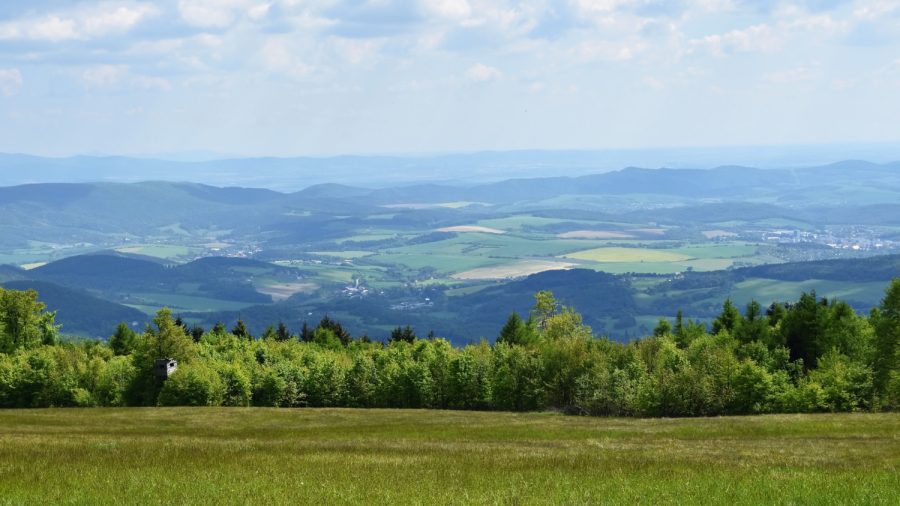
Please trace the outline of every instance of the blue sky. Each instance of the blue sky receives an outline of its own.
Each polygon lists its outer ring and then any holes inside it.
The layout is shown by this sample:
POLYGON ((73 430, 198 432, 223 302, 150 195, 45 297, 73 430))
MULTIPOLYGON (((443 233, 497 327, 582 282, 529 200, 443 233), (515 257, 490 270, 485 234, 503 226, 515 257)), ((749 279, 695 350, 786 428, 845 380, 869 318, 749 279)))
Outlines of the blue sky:
POLYGON ((900 0, 770 2, 758 0, 572 0, 568 1, 442 0, 171 0, 154 2, 30 0, 0 2, 0 151, 56 155, 83 153, 144 154, 204 150, 240 155, 275 155, 448 152, 493 149, 581 149, 875 142, 900 142, 900 0))

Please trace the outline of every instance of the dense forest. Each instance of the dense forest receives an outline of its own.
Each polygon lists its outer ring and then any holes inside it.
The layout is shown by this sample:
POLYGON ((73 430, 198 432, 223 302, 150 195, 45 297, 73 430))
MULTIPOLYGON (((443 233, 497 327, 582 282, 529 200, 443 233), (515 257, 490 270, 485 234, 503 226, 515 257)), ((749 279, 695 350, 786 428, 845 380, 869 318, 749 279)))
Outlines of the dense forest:
POLYGON ((107 341, 61 341, 59 327, 35 291, 0 290, 0 407, 201 405, 206 406, 335 406, 499 410, 559 410, 576 414, 627 416, 695 416, 789 412, 896 410, 900 405, 900 278, 888 286, 883 302, 868 315, 858 315, 848 304, 805 293, 796 301, 763 307, 753 301, 742 311, 727 299, 711 327, 678 316, 672 321, 661 319, 652 336, 625 344, 595 336, 576 311, 560 305, 550 291, 537 292, 531 312, 524 318, 513 312, 495 342, 456 347, 438 336, 419 338, 411 327, 396 328, 385 342, 351 335, 337 321, 326 317, 314 327, 305 326, 295 335, 283 324, 270 326, 262 336, 252 336, 240 319, 231 330, 220 324, 209 330, 188 326, 163 308, 143 332, 135 332, 122 322, 107 341), (154 369, 159 358, 174 358, 179 365, 165 380, 154 369))

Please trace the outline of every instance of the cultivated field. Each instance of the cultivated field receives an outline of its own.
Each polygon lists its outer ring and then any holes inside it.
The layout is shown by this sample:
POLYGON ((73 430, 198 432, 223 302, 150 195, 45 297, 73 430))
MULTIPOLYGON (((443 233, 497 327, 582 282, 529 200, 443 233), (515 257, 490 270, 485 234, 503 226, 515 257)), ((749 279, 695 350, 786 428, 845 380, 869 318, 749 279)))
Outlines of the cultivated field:
POLYGON ((455 274, 451 277, 461 280, 498 279, 508 279, 526 276, 533 274, 550 270, 571 269, 575 264, 564 262, 546 261, 536 260, 534 261, 525 261, 491 267, 478 268, 455 274))
POLYGON ((144 504, 148 503, 239 504, 574 504, 895 504, 900 492, 900 416, 893 414, 789 415, 703 419, 613 419, 568 417, 563 415, 385 410, 288 409, 127 408, 123 409, 64 409, 0 411, 0 504, 144 504))
POLYGON ((677 262, 691 259, 690 256, 665 250, 657 249, 613 247, 606 247, 581 251, 565 255, 563 256, 568 258, 598 262, 621 262, 625 263, 636 262, 677 262))

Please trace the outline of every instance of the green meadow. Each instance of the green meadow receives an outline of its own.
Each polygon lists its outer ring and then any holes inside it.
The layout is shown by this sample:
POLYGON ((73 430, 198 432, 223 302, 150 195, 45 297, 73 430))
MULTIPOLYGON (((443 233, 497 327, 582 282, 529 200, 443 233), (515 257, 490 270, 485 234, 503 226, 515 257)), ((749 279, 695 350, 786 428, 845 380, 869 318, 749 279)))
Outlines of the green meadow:
POLYGON ((900 492, 900 416, 893 414, 790 415, 681 419, 626 419, 573 417, 550 413, 524 414, 449 411, 243 408, 129 408, 121 409, 57 409, 0 411, 0 503, 5 504, 317 504, 895 504, 900 492))

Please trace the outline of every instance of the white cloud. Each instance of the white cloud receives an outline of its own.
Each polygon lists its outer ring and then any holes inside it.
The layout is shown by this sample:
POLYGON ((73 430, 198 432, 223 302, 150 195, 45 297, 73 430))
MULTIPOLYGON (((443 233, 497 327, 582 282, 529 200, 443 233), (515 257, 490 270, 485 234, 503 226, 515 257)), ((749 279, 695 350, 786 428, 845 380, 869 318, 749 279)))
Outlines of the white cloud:
POLYGON ((424 6, 427 11, 440 17, 452 19, 467 19, 472 13, 472 8, 467 0, 428 0, 424 2, 424 6))
POLYGON ((147 90, 166 91, 171 91, 173 88, 171 83, 165 78, 138 75, 133 77, 132 82, 136 87, 147 90))
POLYGON ((824 14, 822 15, 815 15, 809 16, 801 15, 792 20, 785 23, 786 28, 793 30, 825 35, 835 35, 844 33, 848 31, 850 27, 850 23, 845 20, 838 20, 830 15, 824 14))
POLYGON ((21 72, 17 69, 13 68, 14 69, 0 69, 0 93, 7 97, 14 95, 19 91, 23 84, 23 80, 21 72))
POLYGON ((302 61, 294 55, 288 43, 288 39, 281 37, 270 37, 263 46, 260 53, 263 66, 270 72, 282 74, 295 79, 299 79, 306 78, 313 72, 314 68, 302 61))
POLYGON ((577 9, 583 13, 610 13, 628 5, 638 3, 634 0, 574 0, 573 4, 577 9))
POLYGON ((773 84, 786 84, 812 80, 814 76, 814 71, 812 68, 805 66, 801 66, 786 70, 769 73, 764 76, 764 80, 773 84))
POLYGON ((738 30, 733 30, 723 34, 710 35, 692 41, 693 45, 704 48, 714 55, 720 56, 733 53, 773 52, 781 47, 781 40, 771 27, 765 24, 759 24, 738 30))
POLYGON ((473 82, 484 82, 496 80, 502 77, 501 71, 496 68, 479 63, 470 67, 465 73, 466 77, 473 82))
POLYGON ((247 11, 249 17, 254 20, 259 20, 265 18, 268 14, 270 10, 272 4, 268 3, 264 3, 256 5, 250 7, 247 11))
POLYGON ((345 62, 355 65, 370 63, 374 62, 377 58, 379 49, 384 43, 384 39, 357 39, 333 38, 332 43, 335 50, 345 62))
POLYGON ((158 13, 157 9, 152 5, 137 5, 133 6, 122 6, 108 10, 99 10, 84 17, 81 21, 81 27, 84 34, 89 38, 124 32, 128 31, 145 19, 152 17, 158 13))
POLYGON ((533 82, 535 83, 531 83, 528 87, 528 91, 532 93, 539 93, 543 92, 546 88, 546 84, 542 82, 533 82))
POLYGON ((664 90, 666 86, 664 82, 657 78, 650 76, 646 76, 641 79, 641 83, 645 86, 651 89, 658 91, 664 90))
POLYGON ((857 6, 854 10, 854 16, 860 19, 867 20, 877 20, 887 15, 891 14, 900 9, 900 1, 894 0, 867 0, 857 2, 857 6))
POLYGON ((22 19, 0 23, 0 40, 33 40, 55 42, 70 40, 85 40, 126 33, 141 22, 158 14, 159 10, 151 4, 101 4, 95 7, 78 9, 62 13, 55 13, 36 18, 22 19))
POLYGON ((576 47, 574 51, 579 60, 586 61, 593 61, 597 60, 614 62, 631 60, 645 48, 641 42, 634 42, 630 44, 626 42, 599 40, 590 40, 583 42, 576 47))
POLYGON ((268 14, 271 4, 249 0, 178 0, 178 9, 184 21, 194 26, 209 28, 225 28, 233 24, 240 13, 245 13, 251 19, 258 20, 263 18, 268 14))
POLYGON ((81 77, 86 86, 93 88, 99 88, 110 87, 118 84, 127 73, 129 69, 125 66, 119 65, 98 65, 82 70, 81 77))

